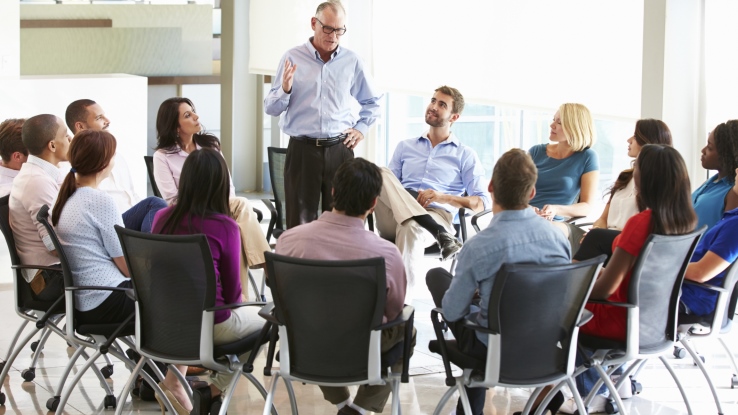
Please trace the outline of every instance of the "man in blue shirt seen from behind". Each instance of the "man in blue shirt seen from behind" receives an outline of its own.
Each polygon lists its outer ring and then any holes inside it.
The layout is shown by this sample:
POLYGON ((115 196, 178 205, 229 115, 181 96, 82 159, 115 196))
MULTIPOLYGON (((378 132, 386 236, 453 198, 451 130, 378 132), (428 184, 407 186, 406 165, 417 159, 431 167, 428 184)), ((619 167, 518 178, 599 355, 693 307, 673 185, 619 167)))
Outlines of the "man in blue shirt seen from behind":
MULTIPOLYGON (((470 313, 478 311, 477 323, 488 328, 487 320, 490 296, 496 275, 503 264, 565 264, 571 262, 570 244, 562 232, 545 219, 537 215, 528 203, 534 197, 537 169, 530 156, 521 149, 512 149, 505 153, 496 163, 489 186, 493 201, 493 217, 488 227, 469 240, 459 255, 455 276, 444 269, 436 268, 429 271, 426 277, 426 281, 436 306, 443 308, 444 316, 461 349, 477 358, 486 360, 487 348, 487 334, 479 334, 463 326, 463 318, 470 313), (478 305, 471 305, 477 294, 479 299, 478 305)), ((473 415, 483 414, 486 389, 482 388, 467 389, 473 415)), ((456 414, 464 413, 459 401, 456 414)))
POLYGON ((401 141, 396 148, 388 168, 382 168, 383 186, 376 208, 377 228, 381 236, 395 242, 403 257, 409 284, 405 303, 410 304, 413 296, 417 260, 422 258, 425 248, 435 243, 439 245, 444 259, 452 257, 461 247, 461 243, 452 235, 458 211, 461 207, 477 212, 489 207, 490 201, 485 188, 485 172, 475 150, 461 143, 451 130, 451 126, 460 116, 464 107, 464 98, 457 89, 442 85, 436 90, 426 110, 425 121, 430 127, 428 132, 420 137, 401 141))
POLYGON ((320 203, 323 212, 331 210, 332 197, 331 192, 333 175, 343 162, 354 157, 353 149, 364 139, 370 127, 380 115, 379 101, 382 95, 377 92, 371 77, 365 70, 364 63, 355 53, 339 45, 340 39, 346 32, 344 9, 339 0, 331 0, 320 4, 310 21, 315 35, 305 43, 287 51, 282 58, 271 88, 264 101, 266 113, 272 116, 281 116, 280 127, 290 138, 285 163, 286 224, 288 228, 317 219, 320 203), (352 107, 358 102, 361 108, 357 115, 352 107))

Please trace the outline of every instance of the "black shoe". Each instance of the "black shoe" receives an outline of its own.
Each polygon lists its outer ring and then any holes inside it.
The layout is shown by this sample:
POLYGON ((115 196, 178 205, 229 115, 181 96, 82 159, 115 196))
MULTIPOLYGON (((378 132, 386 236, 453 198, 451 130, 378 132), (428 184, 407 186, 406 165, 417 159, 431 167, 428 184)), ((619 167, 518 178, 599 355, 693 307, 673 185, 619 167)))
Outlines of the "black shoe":
POLYGON ((348 405, 346 405, 340 409, 337 414, 338 415, 360 415, 360 412, 353 408, 348 405))
POLYGON ((439 232, 436 238, 441 251, 442 259, 444 261, 454 256, 463 246, 462 242, 448 232, 439 232))
MULTIPOLYGON (((552 415, 556 415, 560 408, 565 401, 563 393, 559 391, 551 400, 547 406, 546 411, 550 411, 552 415)), ((538 408, 533 406, 529 413, 534 414, 538 408)), ((513 413, 513 415, 522 415, 522 411, 518 411, 513 413)), ((545 410, 543 413, 545 414, 545 410)))
POLYGON ((211 410, 212 399, 211 394, 210 386, 206 386, 198 389, 193 389, 193 408, 190 415, 207 415, 211 410))

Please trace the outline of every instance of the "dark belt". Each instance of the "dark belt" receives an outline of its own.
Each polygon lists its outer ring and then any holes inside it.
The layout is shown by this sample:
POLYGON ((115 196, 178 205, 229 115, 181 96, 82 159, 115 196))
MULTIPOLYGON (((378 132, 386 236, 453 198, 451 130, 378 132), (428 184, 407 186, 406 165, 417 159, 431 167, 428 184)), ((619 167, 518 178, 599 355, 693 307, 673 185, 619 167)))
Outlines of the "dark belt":
POLYGON ((304 141, 317 146, 318 147, 329 147, 337 144, 343 141, 348 136, 345 134, 340 134, 334 137, 322 138, 316 138, 304 136, 290 136, 290 138, 300 141, 304 141))

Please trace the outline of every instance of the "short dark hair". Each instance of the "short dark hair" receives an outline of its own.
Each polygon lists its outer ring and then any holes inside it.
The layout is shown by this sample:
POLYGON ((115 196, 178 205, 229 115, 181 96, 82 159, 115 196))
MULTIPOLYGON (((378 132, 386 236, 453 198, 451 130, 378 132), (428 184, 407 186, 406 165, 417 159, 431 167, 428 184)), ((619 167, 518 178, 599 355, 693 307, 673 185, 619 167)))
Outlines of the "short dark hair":
POLYGON ((23 143, 31 155, 37 156, 41 155, 49 142, 54 140, 60 128, 55 115, 47 114, 40 114, 26 120, 22 128, 22 139, 23 143))
POLYGON ((511 149, 502 155, 495 164, 491 181, 493 186, 493 195, 494 202, 505 209, 522 209, 528 206, 530 198, 530 193, 535 186, 537 179, 537 169, 531 157, 524 151, 520 149, 511 149))
POLYGON ((447 95, 451 96, 453 100, 452 111, 453 114, 461 114, 464 109, 465 103, 463 95, 455 88, 444 85, 437 88, 434 92, 440 92, 447 95))
POLYGON ((8 163, 15 152, 19 152, 25 155, 28 155, 28 150, 24 145, 22 139, 22 127, 26 119, 8 119, 0 123, 0 158, 2 158, 3 162, 8 163))
POLYGON ((344 212, 350 216, 359 216, 364 214, 372 208, 374 200, 379 196, 382 186, 382 178, 380 170, 375 164, 362 158, 356 158, 344 162, 339 168, 335 174, 333 181, 333 206, 336 210, 344 212))
POLYGON ((88 112, 87 108, 91 106, 96 104, 96 102, 90 99, 80 99, 71 103, 67 108, 65 114, 65 121, 72 134, 76 133, 74 126, 76 122, 81 122, 86 123, 88 112))

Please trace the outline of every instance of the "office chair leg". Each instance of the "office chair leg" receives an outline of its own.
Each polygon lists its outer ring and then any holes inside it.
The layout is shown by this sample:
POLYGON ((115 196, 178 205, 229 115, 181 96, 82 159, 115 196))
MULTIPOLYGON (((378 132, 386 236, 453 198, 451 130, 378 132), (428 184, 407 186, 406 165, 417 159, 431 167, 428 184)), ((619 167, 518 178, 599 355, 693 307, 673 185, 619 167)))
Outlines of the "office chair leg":
POLYGON ((667 369, 674 380, 681 394, 687 408, 688 414, 691 415, 693 414, 690 404, 685 391, 672 367, 670 365, 664 356, 659 356, 659 359, 662 363, 667 369))
MULTIPOLYGON (((263 415, 269 415, 270 409, 273 405, 274 395, 276 393, 276 389, 280 376, 279 371, 272 371, 272 377, 273 375, 271 386, 270 384, 270 389, 265 401, 265 405, 263 411, 263 415)), ((295 412, 293 407, 293 414, 295 412)))
POLYGON ((146 359, 142 357, 133 369, 131 374, 125 384, 119 395, 117 400, 118 404, 116 408, 115 415, 121 415, 124 405, 127 400, 127 397, 134 385, 141 369, 145 363, 146 359))
POLYGON ((401 408, 399 395, 400 383, 399 375, 393 374, 391 375, 392 395, 392 400, 391 404, 392 408, 391 413, 394 415, 401 415, 401 408))
POLYGON ((732 352, 729 348, 722 337, 718 337, 718 340, 724 349, 730 359, 733 370, 731 381, 731 389, 738 387, 738 366, 732 352))
MULTIPOLYGON (((574 397, 578 410, 580 414, 587 414, 586 408, 580 394, 579 393, 575 383, 572 378, 565 379, 568 386, 574 397)), ((544 404, 539 405, 539 409, 546 408, 544 404)), ((548 403, 546 401, 546 406, 548 403)), ((548 394, 551 395, 551 393, 548 394)))
POLYGON ((10 345, 9 346, 8 351, 5 357, 0 365, 0 372, 4 368, 5 364, 9 359, 11 354, 14 349, 17 342, 21 336, 25 328, 29 322, 29 320, 24 320, 21 325, 17 330, 10 345))
POLYGON ((681 342, 685 348, 694 360, 697 365, 703 374, 707 382, 713 396, 719 415, 723 414, 722 408, 716 391, 713 383, 703 363, 689 343, 683 340, 681 342))
POLYGON ((36 348, 32 344, 33 355, 32 360, 28 368, 23 370, 21 374, 24 381, 29 382, 33 381, 35 377, 35 370, 39 358, 46 342, 49 336, 53 332, 47 328, 49 327, 44 327, 39 338, 36 342, 36 348))
POLYGON ((298 413, 298 408, 297 406, 295 394, 291 382, 286 379, 287 378, 282 377, 287 389, 291 407, 293 415, 297 415, 298 413))
POLYGON ((461 401, 463 410, 465 414, 472 414, 471 408, 470 405, 466 391, 464 387, 463 381, 461 382, 457 382, 456 387, 456 388, 459 392, 459 397, 461 401))
MULTIPOLYGON (((235 390, 240 379, 240 375, 243 373, 241 369, 239 369, 234 372, 234 375, 226 390, 228 391, 222 397, 222 404, 218 415, 225 415, 228 407, 230 403, 233 393, 235 390)), ((215 415, 214 413, 210 415, 215 415)))
POLYGON ((12 352, 9 358, 5 363, 0 376, 0 388, 2 387, 11 368, 13 363, 24 347, 39 330, 40 329, 36 329, 28 334, 22 341, 20 344, 20 347, 15 348, 12 352))
POLYGON ((71 393, 76 385, 81 379, 84 374, 94 363, 97 358, 102 354, 100 351, 96 351, 85 363, 78 371, 71 383, 67 385, 64 391, 61 395, 61 397, 55 413, 57 415, 61 415, 71 393))
MULTIPOLYGON (((439 401, 432 415, 441 415, 441 412, 449 400, 453 395, 456 390, 456 386, 451 386, 453 387, 449 387, 439 401)), ((463 379, 457 378, 456 382, 463 382, 463 379)))
MULTIPOLYGON (((594 365, 599 375, 601 380, 605 383, 610 393, 610 399, 613 399, 616 406, 616 410, 609 413, 615 413, 619 412, 624 415, 628 415, 627 414, 622 401, 610 377, 613 372, 618 368, 613 366, 610 371, 605 371, 601 365, 594 365)), ((595 392, 600 388, 597 385, 593 391, 595 392)), ((590 395, 594 395, 591 392, 590 395)))
MULTIPOLYGON (((265 401, 267 397, 267 392, 261 383, 250 373, 242 372, 242 375, 247 378, 252 385, 257 389, 265 401)), ((278 415, 276 408, 272 404, 271 415, 278 415)))

